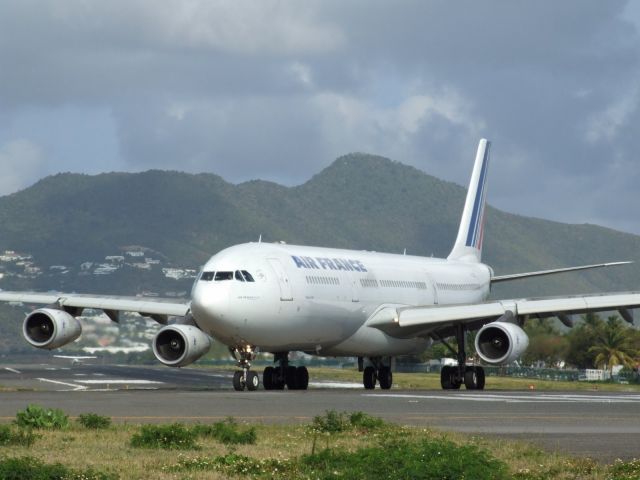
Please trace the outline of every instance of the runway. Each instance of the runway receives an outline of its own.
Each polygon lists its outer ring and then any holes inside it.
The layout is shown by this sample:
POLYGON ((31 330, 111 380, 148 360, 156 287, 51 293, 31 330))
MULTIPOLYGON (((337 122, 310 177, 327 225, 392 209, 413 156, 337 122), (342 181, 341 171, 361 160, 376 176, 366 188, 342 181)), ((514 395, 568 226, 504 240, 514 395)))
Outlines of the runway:
POLYGON ((0 367, 0 384, 7 388, 37 388, 38 391, 0 392, 0 421, 7 422, 14 418, 16 411, 31 403, 60 408, 71 415, 92 412, 110 416, 117 422, 205 422, 232 416, 238 419, 269 423, 305 423, 327 410, 363 411, 396 423, 530 441, 548 450, 587 456, 606 462, 619 458, 627 459, 640 458, 640 393, 585 392, 491 391, 476 392, 410 391, 393 389, 389 391, 364 391, 360 385, 335 382, 312 382, 308 391, 278 391, 236 392, 231 390, 231 368, 228 372, 208 370, 96 365, 43 364, 39 365, 7 365, 0 367))

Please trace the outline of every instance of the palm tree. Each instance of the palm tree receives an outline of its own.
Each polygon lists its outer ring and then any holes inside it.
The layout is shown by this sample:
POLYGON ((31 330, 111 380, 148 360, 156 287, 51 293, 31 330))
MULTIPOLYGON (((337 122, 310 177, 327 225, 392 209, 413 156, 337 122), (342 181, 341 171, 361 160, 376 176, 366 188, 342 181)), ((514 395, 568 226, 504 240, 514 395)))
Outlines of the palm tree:
POLYGON ((598 334, 595 345, 589 348, 589 352, 595 354, 595 363, 598 367, 609 370, 611 375, 613 367, 617 365, 622 365, 634 369, 635 359, 638 353, 629 342, 630 338, 627 334, 627 328, 623 326, 621 320, 615 316, 610 316, 605 325, 598 329, 598 334))

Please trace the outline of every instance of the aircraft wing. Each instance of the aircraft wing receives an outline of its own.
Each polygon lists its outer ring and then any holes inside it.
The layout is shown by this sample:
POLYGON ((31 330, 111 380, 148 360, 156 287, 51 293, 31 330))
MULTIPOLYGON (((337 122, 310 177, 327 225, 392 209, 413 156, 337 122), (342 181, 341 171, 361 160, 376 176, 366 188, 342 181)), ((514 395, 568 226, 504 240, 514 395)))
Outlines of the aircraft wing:
POLYGON ((118 313, 122 311, 133 312, 152 318, 160 323, 166 323, 167 316, 183 316, 188 313, 190 306, 188 301, 180 301, 175 299, 140 297, 125 297, 117 296, 53 293, 20 292, 0 291, 0 301, 53 305, 78 314, 84 309, 93 309, 102 310, 114 321, 118 321, 118 313))
POLYGON ((502 300, 471 304, 402 307, 395 309, 395 314, 380 316, 367 323, 370 326, 379 328, 391 334, 403 336, 409 334, 426 334, 462 323, 474 328, 496 320, 506 314, 521 318, 534 317, 540 318, 557 317, 568 327, 573 325, 572 315, 593 312, 618 311, 627 322, 633 323, 631 309, 640 308, 640 292, 627 292, 623 293, 597 294, 576 296, 502 300))

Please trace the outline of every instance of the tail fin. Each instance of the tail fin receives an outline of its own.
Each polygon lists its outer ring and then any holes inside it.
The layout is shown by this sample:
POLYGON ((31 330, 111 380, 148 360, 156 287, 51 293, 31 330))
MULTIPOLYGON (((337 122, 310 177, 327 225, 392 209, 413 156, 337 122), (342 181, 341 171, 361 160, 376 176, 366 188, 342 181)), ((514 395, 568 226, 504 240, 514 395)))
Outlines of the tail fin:
POLYGON ((484 218, 486 191, 486 182, 489 160, 490 141, 482 138, 479 143, 459 229, 456 241, 448 259, 476 263, 481 261, 481 257, 484 227, 484 218))

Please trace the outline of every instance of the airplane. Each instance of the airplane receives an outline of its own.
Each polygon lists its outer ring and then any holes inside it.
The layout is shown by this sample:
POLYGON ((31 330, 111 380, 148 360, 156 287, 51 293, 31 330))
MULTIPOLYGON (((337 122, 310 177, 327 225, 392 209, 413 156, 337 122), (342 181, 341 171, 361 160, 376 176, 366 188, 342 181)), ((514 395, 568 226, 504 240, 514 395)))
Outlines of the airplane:
POLYGON ((208 351, 213 338, 227 346, 239 365, 233 377, 234 390, 258 390, 261 378, 250 366, 259 352, 273 353, 274 363, 261 373, 264 390, 307 390, 310 377, 306 367, 290 365, 289 352, 301 351, 314 355, 357 357, 364 389, 391 389, 393 357, 420 353, 434 342, 441 342, 457 357, 457 364, 441 367, 441 387, 446 390, 458 389, 481 390, 485 388, 485 372, 481 365, 467 365, 465 334, 476 330, 475 349, 479 358, 488 365, 502 365, 515 361, 528 347, 528 337, 522 327, 528 317, 556 317, 570 328, 575 314, 617 310, 626 321, 633 323, 632 310, 640 305, 640 293, 617 293, 529 299, 489 300, 491 284, 538 276, 632 263, 616 262, 496 276, 490 266, 481 262, 490 141, 480 139, 456 240, 447 259, 395 254, 260 242, 240 244, 222 250, 207 261, 194 283, 189 300, 72 294, 0 291, 0 300, 45 305, 26 316, 22 331, 27 342, 36 348, 55 349, 78 339, 83 329, 77 318, 84 309, 99 309, 117 323, 120 311, 137 312, 164 325, 152 339, 152 352, 161 363, 171 367, 183 367, 196 361, 208 351), (455 336, 457 349, 447 343, 447 339, 455 336))

